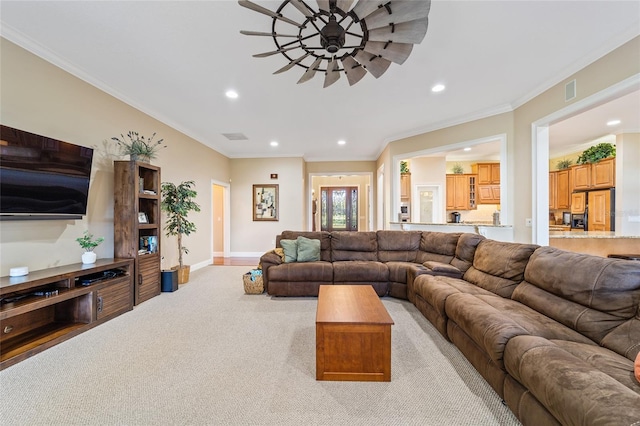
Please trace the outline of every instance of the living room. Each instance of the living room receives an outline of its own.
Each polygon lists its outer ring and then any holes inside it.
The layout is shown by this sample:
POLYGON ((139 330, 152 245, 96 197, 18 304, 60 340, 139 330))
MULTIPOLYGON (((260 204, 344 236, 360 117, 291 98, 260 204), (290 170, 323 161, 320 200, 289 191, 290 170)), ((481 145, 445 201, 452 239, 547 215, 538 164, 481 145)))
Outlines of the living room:
MULTIPOLYGON (((522 103, 513 100, 512 108, 494 113, 469 114, 467 120, 437 125, 388 141, 380 146, 379 155, 371 159, 309 161, 303 155, 281 157, 273 154, 258 158, 226 156, 207 145, 207 141, 190 137, 180 124, 141 111, 137 102, 129 99, 126 93, 109 93, 52 63, 54 59, 39 55, 5 36, 0 40, 2 55, 2 124, 95 149, 87 213, 82 220, 0 221, 1 276, 7 276, 11 267, 26 265, 33 271, 79 262, 82 251, 75 240, 86 230, 106 240, 95 250, 99 258, 112 258, 114 247, 114 184, 113 161, 124 159, 110 138, 134 129, 148 136, 155 132, 167 142, 152 163, 162 169, 161 181, 177 182, 194 179, 202 211, 192 216, 198 231, 184 241, 189 248, 186 260, 195 272, 212 264, 213 257, 214 223, 212 184, 223 187, 227 213, 223 254, 228 257, 256 257, 273 248, 276 236, 284 230, 311 230, 312 176, 361 173, 372 176, 372 222, 374 229, 386 229, 397 215, 397 185, 394 181, 400 158, 410 153, 440 149, 447 146, 504 134, 507 146, 508 198, 505 220, 513 225, 515 242, 540 242, 536 227, 528 227, 525 220, 532 218, 545 223, 546 199, 540 207, 535 201, 547 170, 535 170, 536 143, 532 134, 532 125, 572 105, 586 107, 604 94, 612 98, 638 89, 640 70, 640 39, 637 33, 566 75, 549 77, 553 82, 522 103), (279 185, 279 221, 253 221, 252 184, 272 184, 279 185), (575 79, 578 87, 576 98, 569 103, 565 102, 565 85, 575 79)), ((162 269, 177 265, 176 240, 163 236, 162 269)), ((640 151, 637 129, 629 129, 627 154, 640 151)), ((272 70, 255 77, 267 86, 272 70)), ((297 89, 294 78, 287 82, 291 90, 297 89)), ((251 47, 244 53, 248 56, 259 51, 251 47)), ((340 147, 326 147, 341 156, 340 147)), ((411 67, 411 60, 402 66, 411 67)))

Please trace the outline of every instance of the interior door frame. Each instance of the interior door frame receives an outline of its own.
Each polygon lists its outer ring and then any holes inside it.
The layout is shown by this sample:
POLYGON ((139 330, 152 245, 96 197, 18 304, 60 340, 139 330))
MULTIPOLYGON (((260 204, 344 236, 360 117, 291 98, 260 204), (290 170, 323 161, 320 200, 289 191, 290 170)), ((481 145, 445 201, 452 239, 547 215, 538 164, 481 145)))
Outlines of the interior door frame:
MULTIPOLYGON (((231 218, 230 206, 231 202, 230 197, 230 184, 217 180, 211 179, 210 187, 211 195, 210 199, 213 203, 214 195, 214 184, 223 188, 223 204, 224 202, 223 211, 223 230, 224 234, 223 241, 223 257, 230 257, 231 253, 230 248, 231 231, 230 230, 230 216, 231 218)), ((210 236, 210 254, 209 258, 213 259, 215 251, 214 250, 214 212, 213 206, 211 204, 210 209, 211 234, 210 236)))
MULTIPOLYGON (((307 230, 312 230, 312 202, 313 196, 312 192, 313 188, 313 177, 342 176, 353 176, 357 175, 362 176, 368 176, 369 185, 374 185, 373 179, 375 175, 371 172, 331 172, 329 173, 308 173, 307 186, 307 209, 306 216, 307 230)), ((367 219, 365 222, 368 224, 373 223, 373 209, 369 208, 367 213, 367 219)), ((363 194, 362 188, 359 187, 359 194, 363 194)), ((369 205, 373 205, 376 203, 372 203, 369 199, 369 205)), ((360 186, 358 185, 350 185, 352 186, 360 186)), ((318 196, 321 194, 315 194, 318 196)), ((371 197, 370 193, 368 197, 371 197)), ((342 185, 345 186, 350 186, 348 185, 342 185)))
MULTIPOLYGON (((350 185, 322 185, 319 187, 320 191, 320 195, 318 198, 319 202, 318 204, 319 208, 318 209, 320 221, 320 225, 319 230, 322 231, 322 204, 321 199, 322 195, 322 191, 327 189, 331 190, 336 189, 344 189, 348 191, 354 189, 356 190, 357 196, 357 209, 359 205, 361 193, 364 192, 360 186, 361 185, 354 184, 350 185)), ((359 221, 360 223, 360 218, 359 211, 357 211, 356 222, 356 231, 360 230, 359 221)), ((352 229, 343 229, 346 231, 350 231, 352 229)), ((349 212, 349 208, 347 206, 346 210, 349 212)))

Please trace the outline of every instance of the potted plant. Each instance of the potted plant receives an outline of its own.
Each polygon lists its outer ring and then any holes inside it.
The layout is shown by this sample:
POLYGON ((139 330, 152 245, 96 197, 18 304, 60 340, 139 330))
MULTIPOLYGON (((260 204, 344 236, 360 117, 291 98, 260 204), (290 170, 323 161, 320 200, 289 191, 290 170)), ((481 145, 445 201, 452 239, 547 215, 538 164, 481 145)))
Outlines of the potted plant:
POLYGON ((610 143, 601 143, 587 149, 578 157, 577 162, 578 164, 595 163, 603 159, 610 157, 615 157, 616 153, 616 150, 614 145, 610 143))
POLYGON ((463 174, 464 172, 464 167, 459 163, 455 163, 452 168, 452 172, 455 174, 463 174))
POLYGON ((178 283, 181 284, 188 282, 190 269, 190 265, 184 265, 183 260, 183 253, 187 255, 188 249, 182 243, 182 236, 187 236, 196 231, 196 225, 187 219, 188 214, 192 211, 199 212, 201 207, 193 200, 197 195, 194 181, 186 181, 178 185, 168 182, 162 182, 161 187, 162 199, 161 208, 167 215, 167 220, 164 228, 167 236, 176 236, 177 240, 179 261, 178 270, 178 283))
POLYGON ((557 169, 560 170, 564 170, 569 168, 572 164, 572 160, 568 159, 564 159, 557 162, 557 169))
POLYGON ((110 138, 118 143, 122 155, 129 155, 131 161, 137 161, 139 160, 147 163, 152 159, 156 158, 158 151, 162 148, 166 147, 166 145, 162 145, 163 139, 153 142, 156 132, 150 137, 145 139, 145 137, 134 131, 129 131, 126 136, 121 134, 121 138, 115 137, 110 138))
POLYGON ((82 264, 92 264, 96 262, 97 256, 93 251, 96 247, 104 241, 103 237, 94 238, 93 234, 92 234, 85 230, 82 237, 75 238, 79 244, 85 251, 82 256, 82 264))
POLYGON ((401 174, 411 173, 408 167, 408 162, 406 161, 401 161, 400 164, 400 170, 401 174))

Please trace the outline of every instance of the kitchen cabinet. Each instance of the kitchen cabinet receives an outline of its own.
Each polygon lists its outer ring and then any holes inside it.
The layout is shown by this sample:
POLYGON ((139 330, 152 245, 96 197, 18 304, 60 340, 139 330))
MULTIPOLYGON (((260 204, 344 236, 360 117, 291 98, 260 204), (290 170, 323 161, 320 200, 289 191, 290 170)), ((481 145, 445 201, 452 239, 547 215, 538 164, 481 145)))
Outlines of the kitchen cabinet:
POLYGON ((588 193, 588 204, 589 208, 587 220, 588 224, 588 231, 609 231, 613 230, 612 223, 612 213, 611 209, 612 197, 612 190, 602 190, 600 191, 592 191, 588 193))
POLYGON ((446 174, 446 210, 471 210, 477 208, 476 181, 476 174, 446 174))
POLYGON ((500 163, 478 163, 473 165, 472 166, 472 170, 477 176, 477 180, 478 204, 500 204, 500 163))
POLYGON ((567 209, 571 207, 570 190, 570 172, 567 168, 567 170, 554 171, 549 173, 549 209, 567 209))
POLYGON ((571 171, 573 183, 573 190, 587 190, 597 188, 608 188, 615 187, 615 158, 608 158, 592 164, 584 164, 572 166, 571 171))
POLYGON ((585 192, 571 193, 571 214, 579 214, 584 213, 586 205, 586 201, 587 201, 585 192))
POLYGON ((411 195, 411 174, 409 173, 402 173, 400 177, 401 189, 401 201, 410 201, 411 195))
POLYGON ((493 185, 500 184, 500 163, 478 163, 472 166, 472 170, 474 174, 477 174, 477 185, 493 185))

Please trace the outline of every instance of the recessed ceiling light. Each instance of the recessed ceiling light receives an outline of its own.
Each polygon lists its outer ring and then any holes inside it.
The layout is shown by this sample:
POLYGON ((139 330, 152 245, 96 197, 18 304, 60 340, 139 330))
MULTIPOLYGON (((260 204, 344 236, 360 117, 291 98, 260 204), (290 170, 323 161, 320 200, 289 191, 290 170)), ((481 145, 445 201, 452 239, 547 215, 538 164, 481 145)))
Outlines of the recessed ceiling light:
POLYGON ((238 98, 238 93, 236 91, 232 90, 229 90, 225 93, 226 97, 227 97, 231 99, 235 99, 238 98))
POLYGON ((338 143, 338 145, 345 145, 346 143, 346 141, 344 140, 340 140, 336 143, 338 143))
POLYGON ((609 126, 613 126, 617 125, 621 123, 621 120, 616 119, 614 120, 608 121, 606 124, 609 126))
POLYGON ((473 148, 467 147, 462 150, 466 151, 469 151, 473 148))
POLYGON ((436 93, 439 92, 443 91, 445 88, 446 87, 442 84, 435 84, 437 85, 433 86, 431 90, 436 93))
POLYGON ((274 147, 279 145, 280 144, 276 141, 272 141, 271 140, 270 145, 274 147))

